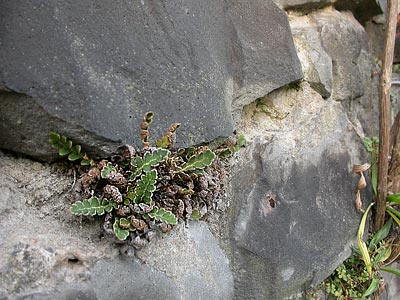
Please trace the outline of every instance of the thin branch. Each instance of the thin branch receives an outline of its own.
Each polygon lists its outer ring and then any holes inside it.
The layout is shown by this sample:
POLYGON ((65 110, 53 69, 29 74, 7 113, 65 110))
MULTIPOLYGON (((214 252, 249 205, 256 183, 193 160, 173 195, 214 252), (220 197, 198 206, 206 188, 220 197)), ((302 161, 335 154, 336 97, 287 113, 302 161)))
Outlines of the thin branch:
POLYGON ((387 188, 388 183, 387 179, 388 171, 388 161, 390 149, 390 95, 391 77, 395 42, 398 8, 398 0, 389 0, 387 5, 386 24, 386 32, 384 53, 382 74, 380 84, 380 89, 379 136, 379 150, 378 173, 378 195, 376 201, 377 205, 376 209, 375 224, 375 230, 379 230, 383 226, 385 219, 387 188))

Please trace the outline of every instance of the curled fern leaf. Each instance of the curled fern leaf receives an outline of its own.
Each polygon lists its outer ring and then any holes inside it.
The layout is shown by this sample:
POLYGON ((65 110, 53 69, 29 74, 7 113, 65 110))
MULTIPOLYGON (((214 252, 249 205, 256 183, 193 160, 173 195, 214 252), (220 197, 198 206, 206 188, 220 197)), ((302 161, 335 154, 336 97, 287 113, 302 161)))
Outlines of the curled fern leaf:
POLYGON ((95 196, 91 197, 93 198, 87 199, 82 200, 84 201, 79 201, 73 204, 70 208, 71 213, 75 214, 76 215, 86 215, 84 216, 92 215, 90 216, 97 215, 102 215, 106 212, 111 212, 113 208, 117 208, 117 204, 115 201, 106 199, 104 198, 100 203, 99 199, 95 196))
POLYGON ((182 125, 179 123, 174 123, 172 124, 171 124, 166 133, 162 138, 161 140, 157 140, 156 142, 156 146, 160 148, 171 148, 174 146, 176 139, 176 130, 182 125))
POLYGON ((153 193, 156 189, 155 184, 156 184, 157 176, 157 172, 156 170, 152 170, 152 171, 145 173, 137 183, 137 186, 133 193, 135 194, 134 201, 136 203, 144 203, 149 204, 151 201, 153 193))
POLYGON ((146 112, 144 116, 142 121, 140 125, 141 130, 140 134, 143 147, 144 148, 150 147, 150 144, 148 139, 149 133, 149 129, 150 125, 152 122, 154 114, 153 112, 146 112))
MULTIPOLYGON (((119 240, 125 240, 129 235, 129 229, 125 229, 121 228, 120 219, 118 218, 116 218, 114 223, 113 226, 113 230, 116 236, 119 240)), ((122 222, 122 227, 125 222, 123 220, 122 222)), ((121 221, 122 219, 126 220, 127 219, 122 218, 121 221)))
POLYGON ((150 171, 151 167, 155 167, 156 166, 167 158, 170 152, 168 150, 164 149, 158 149, 150 153, 146 153, 143 158, 139 157, 137 157, 131 161, 131 164, 136 168, 131 176, 130 180, 133 180, 140 175, 143 171, 148 172, 146 171, 150 171))
POLYGON ((191 171, 204 169, 205 167, 210 166, 214 159, 215 159, 215 155, 211 150, 207 149, 206 151, 200 153, 200 154, 192 156, 188 161, 187 163, 183 165, 181 169, 178 173, 181 173, 191 171))
POLYGON ((173 213, 162 208, 160 208, 154 207, 154 208, 148 215, 152 218, 158 221, 160 221, 167 224, 176 225, 177 223, 177 219, 175 215, 173 213))

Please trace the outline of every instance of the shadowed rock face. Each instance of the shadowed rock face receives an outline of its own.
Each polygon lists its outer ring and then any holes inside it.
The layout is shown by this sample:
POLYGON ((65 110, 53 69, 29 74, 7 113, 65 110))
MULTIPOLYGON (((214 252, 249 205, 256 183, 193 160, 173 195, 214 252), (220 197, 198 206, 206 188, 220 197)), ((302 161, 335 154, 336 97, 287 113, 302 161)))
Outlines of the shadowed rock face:
POLYGON ((301 67, 295 52, 286 16, 272 1, 210 1, 94 1, 86 0, 72 3, 63 1, 2 1, 0 9, 1 24, 0 55, 0 86, 3 90, 18 93, 19 102, 9 101, 16 95, 5 93, 2 97, 8 108, 0 110, 1 120, 11 111, 17 117, 13 120, 2 121, 2 136, 0 147, 28 154, 39 159, 48 159, 52 149, 45 146, 47 132, 53 128, 51 120, 56 118, 65 124, 58 130, 74 139, 81 140, 80 136, 86 135, 84 146, 106 141, 109 147, 124 142, 140 144, 137 128, 143 114, 150 110, 155 111, 155 120, 152 127, 154 136, 160 136, 171 122, 181 122, 182 126, 178 133, 178 140, 182 146, 209 141, 221 136, 230 135, 233 129, 232 111, 275 89, 302 77, 301 67), (33 147, 25 148, 28 139, 33 147), (42 109, 40 121, 37 107, 42 109), (34 130, 26 130, 29 123, 34 130), (12 128, 19 134, 11 133, 12 128))

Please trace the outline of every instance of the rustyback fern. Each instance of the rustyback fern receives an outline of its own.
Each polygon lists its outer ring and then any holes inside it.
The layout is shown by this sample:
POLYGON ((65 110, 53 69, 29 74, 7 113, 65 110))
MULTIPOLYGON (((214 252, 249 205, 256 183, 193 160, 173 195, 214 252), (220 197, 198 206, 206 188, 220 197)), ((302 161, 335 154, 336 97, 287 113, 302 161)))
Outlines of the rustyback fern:
POLYGON ((151 171, 147 172, 141 176, 141 179, 137 182, 137 186, 133 193, 135 194, 134 201, 136 203, 143 203, 148 204, 150 203, 152 199, 153 193, 156 189, 155 185, 157 180, 157 173, 156 169, 151 171))
POLYGON ((61 156, 67 156, 68 154, 68 160, 73 161, 75 161, 81 159, 81 165, 88 165, 94 163, 93 160, 90 159, 87 154, 83 153, 81 153, 81 147, 82 146, 78 145, 73 146, 73 142, 66 137, 54 132, 50 131, 49 134, 49 142, 53 147, 58 149, 58 154, 61 156))
POLYGON ((135 229, 129 221, 125 218, 116 218, 114 223, 113 226, 113 230, 116 236, 119 240, 126 240, 129 235, 130 230, 131 231, 135 231, 135 229))
POLYGON ((133 247, 139 248, 147 244, 158 231, 165 232, 171 230, 177 224, 179 219, 186 220, 196 220, 200 219, 215 206, 215 202, 223 195, 223 168, 221 164, 213 163, 217 160, 215 153, 205 146, 177 150, 173 148, 175 141, 175 134, 181 123, 173 123, 162 138, 157 141, 157 148, 151 147, 149 136, 149 128, 153 118, 153 112, 147 112, 140 125, 140 134, 143 148, 139 150, 129 145, 120 148, 110 158, 95 162, 82 153, 80 145, 75 145, 66 137, 53 132, 50 133, 50 142, 53 147, 57 148, 60 155, 66 157, 72 161, 81 161, 81 165, 91 165, 91 169, 81 168, 75 169, 82 173, 80 177, 83 189, 84 199, 73 204, 70 208, 71 214, 86 216, 104 215, 104 227, 108 233, 112 231, 118 240, 128 240, 133 247))
POLYGON ((113 164, 109 162, 106 166, 105 165, 101 171, 101 177, 105 179, 108 178, 108 175, 114 173, 118 172, 117 171, 116 168, 112 165, 113 164))
POLYGON ((93 198, 87 199, 82 200, 84 201, 79 201, 73 204, 70 209, 71 213, 75 214, 76 215, 83 215, 87 216, 102 215, 106 212, 110 212, 115 208, 117 208, 117 204, 115 201, 104 198, 103 198, 101 202, 96 196, 91 197, 93 198))
POLYGON ((160 162, 164 161, 168 156, 170 153, 168 150, 164 149, 157 149, 151 153, 146 153, 143 158, 139 157, 132 159, 131 164, 135 169, 130 178, 133 180, 137 177, 144 171, 146 172, 151 170, 152 167, 158 166, 160 162))
POLYGON ((177 219, 175 215, 169 211, 166 210, 162 208, 159 208, 155 207, 149 214, 150 217, 155 219, 158 221, 164 222, 166 224, 176 225, 177 223, 177 219))
POLYGON ((206 167, 211 165, 215 158, 215 155, 211 150, 207 149, 207 150, 191 157, 186 164, 183 165, 179 171, 179 173, 187 172, 196 170, 203 169, 206 167))

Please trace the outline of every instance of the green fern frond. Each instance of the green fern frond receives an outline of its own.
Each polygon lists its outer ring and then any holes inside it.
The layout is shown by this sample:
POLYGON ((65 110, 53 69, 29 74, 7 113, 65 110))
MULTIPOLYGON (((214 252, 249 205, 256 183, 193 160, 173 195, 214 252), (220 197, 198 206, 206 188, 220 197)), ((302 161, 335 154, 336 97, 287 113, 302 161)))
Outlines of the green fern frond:
POLYGON ((153 193, 156 189, 155 185, 157 180, 157 173, 156 169, 151 171, 147 172, 141 176, 141 179, 137 182, 137 186, 133 193, 135 194, 134 201, 136 203, 144 203, 148 204, 150 203, 152 199, 153 193))
POLYGON ((95 196, 91 197, 93 198, 87 199, 82 200, 84 201, 79 201, 73 204, 70 208, 71 213, 77 215, 86 215, 84 216, 92 215, 90 216, 97 215, 102 215, 106 212, 110 212, 115 208, 117 208, 117 204, 115 201, 104 198, 103 199, 100 204, 99 199, 95 196))
POLYGON ((158 149, 150 153, 146 153, 143 158, 139 157, 132 159, 131 164, 135 169, 132 174, 130 178, 132 180, 139 176, 142 172, 146 172, 150 171, 152 166, 153 167, 158 166, 160 162, 166 160, 170 152, 166 149, 158 149))
POLYGON ((211 150, 207 149, 207 150, 191 157, 190 158, 187 163, 184 164, 178 172, 178 173, 182 173, 190 171, 199 170, 203 169, 208 166, 210 166, 214 159, 215 159, 215 155, 211 150))
POLYGON ((176 225, 177 223, 177 219, 175 215, 173 213, 162 208, 154 207, 154 208, 148 215, 152 218, 158 221, 160 221, 167 224, 176 225))

